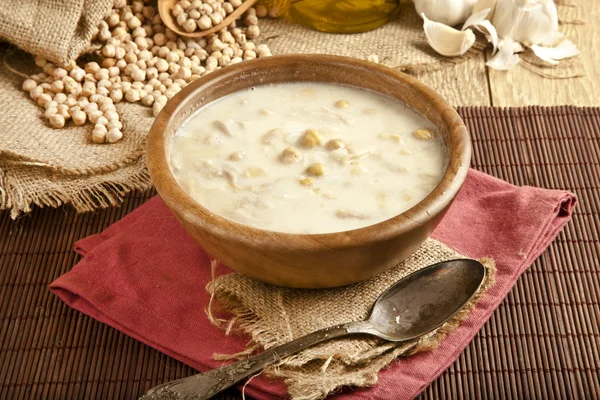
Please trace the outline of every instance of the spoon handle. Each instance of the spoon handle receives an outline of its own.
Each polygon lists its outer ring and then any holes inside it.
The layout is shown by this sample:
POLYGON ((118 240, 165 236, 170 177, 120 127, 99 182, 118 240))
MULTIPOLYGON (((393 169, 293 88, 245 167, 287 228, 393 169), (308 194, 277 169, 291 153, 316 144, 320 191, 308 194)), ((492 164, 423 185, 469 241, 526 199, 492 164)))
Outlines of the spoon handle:
POLYGON ((140 400, 150 400, 157 399, 168 400, 173 399, 182 400, 186 399, 201 400, 207 399, 248 377, 257 373, 269 365, 306 348, 330 339, 357 333, 372 333, 374 328, 368 321, 359 321, 335 326, 323 329, 304 336, 282 345, 272 348, 252 357, 215 369, 154 387, 141 397, 140 400))

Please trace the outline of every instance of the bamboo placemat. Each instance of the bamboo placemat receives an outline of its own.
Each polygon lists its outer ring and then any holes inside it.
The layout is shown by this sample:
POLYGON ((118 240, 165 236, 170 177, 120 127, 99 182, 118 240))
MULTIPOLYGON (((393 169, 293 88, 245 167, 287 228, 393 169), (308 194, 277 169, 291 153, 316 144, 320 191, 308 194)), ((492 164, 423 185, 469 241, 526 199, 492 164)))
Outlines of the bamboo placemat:
MULTIPOLYGON (((581 199, 573 219, 550 247, 519 280, 509 295, 456 362, 422 394, 422 398, 504 399, 509 398, 551 399, 600 398, 600 267, 598 263, 600 252, 600 108, 538 107, 515 109, 481 108, 463 108, 459 110, 472 134, 474 145, 473 167, 515 184, 572 190, 581 199)), ((193 374, 193 369, 67 307, 48 291, 47 285, 74 265, 79 257, 71 250, 75 240, 100 231, 137 207, 155 193, 149 192, 130 195, 121 208, 112 208, 79 216, 69 209, 38 209, 14 223, 5 212, 0 219, 0 399, 45 399, 132 399, 155 384, 193 374)), ((237 398, 235 391, 222 398, 237 398)))

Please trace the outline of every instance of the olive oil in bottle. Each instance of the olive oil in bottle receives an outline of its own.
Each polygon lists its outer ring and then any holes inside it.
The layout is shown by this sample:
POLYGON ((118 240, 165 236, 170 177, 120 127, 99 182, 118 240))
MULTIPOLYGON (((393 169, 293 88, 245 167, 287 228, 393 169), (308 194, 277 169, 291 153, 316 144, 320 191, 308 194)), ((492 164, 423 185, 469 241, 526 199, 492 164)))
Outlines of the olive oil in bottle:
POLYGON ((368 31, 379 27, 391 21, 397 17, 400 6, 400 0, 291 0, 287 14, 288 18, 295 23, 299 23, 317 30, 334 33, 355 33, 368 31))

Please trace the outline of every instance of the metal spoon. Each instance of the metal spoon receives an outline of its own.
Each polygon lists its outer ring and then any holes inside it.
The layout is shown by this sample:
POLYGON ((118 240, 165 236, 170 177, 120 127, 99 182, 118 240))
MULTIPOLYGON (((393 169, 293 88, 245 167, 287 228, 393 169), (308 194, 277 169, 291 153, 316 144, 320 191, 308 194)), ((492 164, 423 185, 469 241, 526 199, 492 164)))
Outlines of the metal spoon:
POLYGON ((386 291, 377 299, 367 320, 347 323, 320 330, 266 351, 250 358, 199 374, 157 386, 149 390, 140 400, 161 399, 186 399, 201 400, 210 398, 223 390, 260 371, 269 365, 299 351, 324 341, 348 335, 363 334, 372 335, 390 341, 396 342, 414 339, 434 330, 450 319, 469 302, 484 281, 487 269, 480 263, 469 259, 458 259, 435 264, 408 275, 386 291))

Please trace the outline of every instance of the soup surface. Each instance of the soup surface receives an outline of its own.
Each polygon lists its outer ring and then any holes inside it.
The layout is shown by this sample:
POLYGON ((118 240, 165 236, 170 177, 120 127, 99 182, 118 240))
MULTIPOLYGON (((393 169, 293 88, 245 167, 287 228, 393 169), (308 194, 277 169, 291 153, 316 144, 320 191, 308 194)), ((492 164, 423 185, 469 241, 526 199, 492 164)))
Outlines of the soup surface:
POLYGON ((344 86, 319 83, 287 83, 251 88, 220 99, 200 109, 186 121, 174 136, 170 149, 170 166, 181 187, 199 203, 214 213, 245 225, 268 230, 292 233, 328 233, 360 228, 386 220, 407 210, 425 198, 438 184, 446 169, 446 153, 442 138, 436 132, 432 124, 396 100, 372 92, 344 86))

